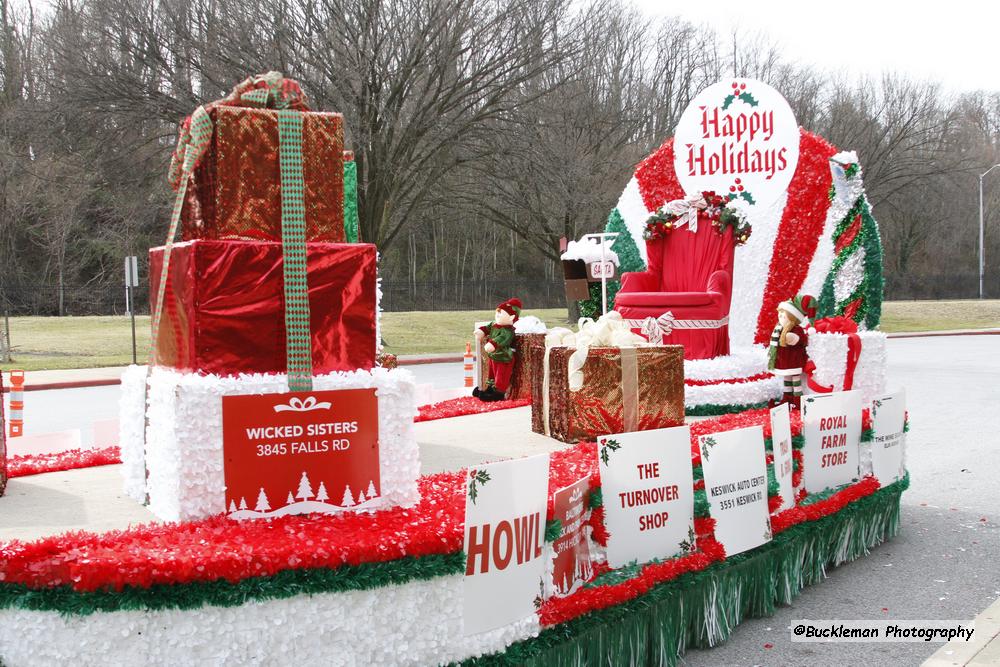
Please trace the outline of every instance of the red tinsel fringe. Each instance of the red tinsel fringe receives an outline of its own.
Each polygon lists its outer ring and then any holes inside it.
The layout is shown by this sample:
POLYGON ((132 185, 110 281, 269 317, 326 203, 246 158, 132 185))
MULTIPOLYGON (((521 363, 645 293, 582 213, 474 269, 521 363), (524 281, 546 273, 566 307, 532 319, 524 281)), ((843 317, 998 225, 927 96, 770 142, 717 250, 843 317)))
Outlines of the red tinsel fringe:
POLYGON ((766 379, 773 377, 773 374, 769 372, 763 372, 752 376, 739 378, 723 378, 708 380, 685 379, 685 386, 709 386, 725 384, 740 384, 754 382, 766 379))
POLYGON ((483 413, 499 410, 523 407, 531 404, 531 399, 520 399, 491 402, 484 402, 472 396, 467 396, 418 407, 418 414, 413 421, 420 422, 483 413))
POLYGON ((102 448, 81 450, 76 449, 50 454, 26 455, 16 455, 8 459, 8 477, 12 478, 45 473, 121 463, 120 449, 116 446, 102 448))

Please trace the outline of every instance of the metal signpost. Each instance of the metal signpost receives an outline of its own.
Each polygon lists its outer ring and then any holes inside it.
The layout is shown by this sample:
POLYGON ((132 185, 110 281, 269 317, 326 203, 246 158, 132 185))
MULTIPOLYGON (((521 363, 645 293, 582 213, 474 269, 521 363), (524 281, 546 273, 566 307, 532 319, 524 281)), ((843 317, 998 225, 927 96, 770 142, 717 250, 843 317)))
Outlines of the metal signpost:
POLYGON ((138 277, 137 256, 127 256, 125 259, 125 276, 126 298, 126 306, 131 318, 132 346, 133 350, 133 364, 137 364, 137 355, 136 334, 134 304, 134 288, 139 286, 138 277))
POLYGON ((600 277, 602 288, 602 314, 607 314, 607 279, 615 277, 614 264, 608 261, 606 253, 608 246, 607 242, 610 238, 612 246, 619 233, 615 232, 602 232, 598 233, 586 234, 582 237, 582 240, 593 238, 599 240, 601 247, 601 261, 599 265, 594 264, 592 270, 592 274, 594 278, 600 277))

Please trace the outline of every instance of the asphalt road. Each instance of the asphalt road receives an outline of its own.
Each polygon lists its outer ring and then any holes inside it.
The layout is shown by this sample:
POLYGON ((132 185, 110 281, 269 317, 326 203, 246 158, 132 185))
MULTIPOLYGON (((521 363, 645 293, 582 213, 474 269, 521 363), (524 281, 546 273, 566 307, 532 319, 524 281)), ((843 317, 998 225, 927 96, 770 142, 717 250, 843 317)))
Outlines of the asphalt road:
MULTIPOLYGON (((901 533, 894 540, 873 550, 870 556, 829 571, 826 582, 807 588, 792 606, 781 609, 772 617, 744 621, 726 643, 707 651, 690 651, 682 661, 687 665, 917 665, 941 646, 936 643, 856 644, 792 644, 788 628, 795 619, 972 619, 1000 596, 1000 514, 997 503, 1000 493, 1000 336, 961 336, 890 340, 890 388, 906 387, 912 428, 907 441, 911 488, 903 497, 901 533)), ((26 393, 26 429, 29 434, 83 427, 85 443, 90 420, 116 417, 119 390, 116 386, 86 389, 26 393)), ((432 364, 407 367, 422 381, 445 389, 461 382, 460 364, 432 364)))

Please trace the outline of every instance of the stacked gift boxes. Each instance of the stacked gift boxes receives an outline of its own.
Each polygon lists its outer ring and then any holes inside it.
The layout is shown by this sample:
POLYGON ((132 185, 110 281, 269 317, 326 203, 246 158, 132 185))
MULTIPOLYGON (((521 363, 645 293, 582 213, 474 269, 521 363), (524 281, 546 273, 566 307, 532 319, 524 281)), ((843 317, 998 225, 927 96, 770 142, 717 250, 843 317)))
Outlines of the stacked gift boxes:
POLYGON ((571 389, 569 379, 569 361, 576 348, 559 346, 546 348, 544 340, 533 342, 530 355, 542 358, 541 371, 532 377, 532 431, 569 443, 593 439, 600 435, 671 427, 684 424, 684 371, 682 346, 614 347, 591 347, 582 368, 583 380, 580 389, 571 389))
POLYGON ((378 451, 381 506, 408 505, 417 501, 418 452, 412 428, 415 405, 414 383, 408 372, 377 367, 378 329, 377 251, 372 244, 345 243, 343 120, 340 114, 308 111, 297 85, 272 74, 245 81, 228 98, 199 109, 183 127, 170 177, 179 197, 174 222, 183 232, 183 241, 150 250, 150 277, 154 326, 151 370, 132 369, 122 378, 121 437, 126 493, 148 504, 156 515, 167 520, 189 520, 225 512, 222 396, 373 388, 378 401, 378 451), (193 150, 198 157, 196 165, 189 159, 193 150))

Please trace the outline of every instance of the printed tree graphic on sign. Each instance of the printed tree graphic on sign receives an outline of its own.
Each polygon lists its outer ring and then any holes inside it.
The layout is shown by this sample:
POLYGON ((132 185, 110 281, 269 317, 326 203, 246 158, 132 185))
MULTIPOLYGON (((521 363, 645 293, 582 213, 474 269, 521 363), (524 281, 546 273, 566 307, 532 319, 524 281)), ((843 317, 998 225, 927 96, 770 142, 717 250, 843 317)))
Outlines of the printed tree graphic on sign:
POLYGON ((308 500, 314 496, 307 474, 303 471, 296 497, 303 501, 308 500))
POLYGON ((286 502, 287 505, 291 505, 295 503, 295 500, 291 492, 289 492, 287 497, 286 502))
POLYGON ((325 502, 329 500, 329 496, 324 483, 321 482, 316 496, 316 500, 320 502, 325 502))
POLYGON ((246 501, 244 497, 241 497, 240 503, 239 504, 239 508, 240 510, 244 510, 248 509, 248 507, 246 501))
POLYGON ((260 488, 258 497, 255 508, 255 511, 261 512, 265 512, 271 510, 269 502, 265 492, 263 488, 260 488))
POLYGON ((364 503, 366 499, 364 494, 363 492, 359 492, 357 499, 356 499, 358 504, 364 503))
POLYGON ((370 481, 369 485, 365 493, 366 497, 370 499, 378 495, 374 485, 373 481, 370 481))
POLYGON ((347 507, 352 506, 356 504, 353 498, 349 485, 345 487, 344 495, 341 504, 342 507, 347 507))
POLYGON ((237 511, 237 507, 236 506, 235 501, 231 500, 230 502, 229 509, 229 513, 233 513, 237 511))

